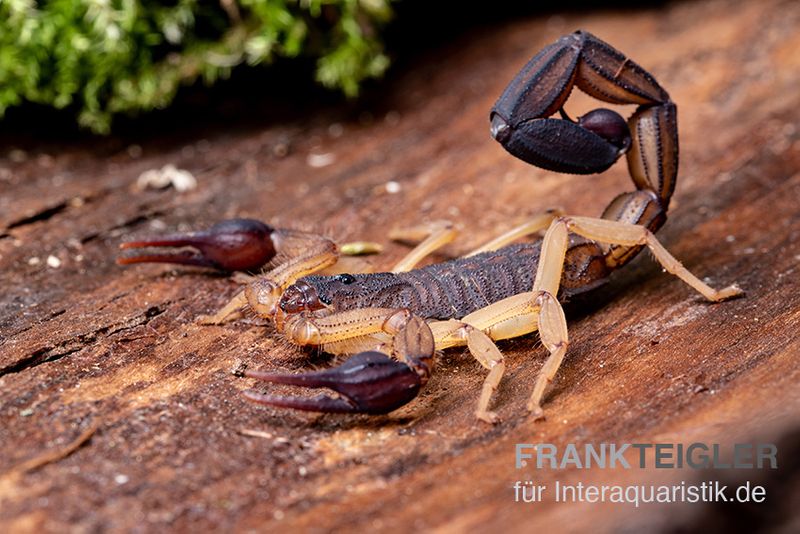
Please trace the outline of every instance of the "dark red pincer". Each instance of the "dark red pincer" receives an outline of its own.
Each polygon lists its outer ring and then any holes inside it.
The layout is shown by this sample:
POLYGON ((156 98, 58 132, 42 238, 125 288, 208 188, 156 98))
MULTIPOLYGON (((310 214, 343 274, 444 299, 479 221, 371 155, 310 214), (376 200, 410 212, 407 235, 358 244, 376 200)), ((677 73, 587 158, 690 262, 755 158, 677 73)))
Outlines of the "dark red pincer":
POLYGON ((337 392, 339 396, 320 395, 313 397, 282 396, 258 393, 254 391, 246 391, 245 395, 250 401, 273 406, 314 412, 385 414, 406 404, 416 397, 424 381, 418 373, 405 364, 377 351, 366 351, 358 354, 336 367, 330 369, 299 374, 289 374, 254 371, 245 372, 246 376, 273 383, 286 384, 308 388, 326 388, 337 392))
POLYGON ((274 229, 259 221, 251 219, 233 219, 223 221, 204 231, 173 234, 121 243, 121 250, 171 247, 173 251, 146 251, 135 254, 126 254, 117 258, 117 264, 124 265, 139 263, 166 263, 206 267, 226 271, 255 271, 269 262, 275 255, 276 251, 273 239, 274 229))

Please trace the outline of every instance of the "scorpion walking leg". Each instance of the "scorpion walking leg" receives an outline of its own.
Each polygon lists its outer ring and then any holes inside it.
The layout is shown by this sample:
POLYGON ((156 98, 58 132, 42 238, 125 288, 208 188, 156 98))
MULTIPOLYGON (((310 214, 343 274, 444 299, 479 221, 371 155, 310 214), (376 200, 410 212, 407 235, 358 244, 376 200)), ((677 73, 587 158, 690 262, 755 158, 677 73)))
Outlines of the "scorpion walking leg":
MULTIPOLYGON (((548 385, 554 378, 563 360, 569 344, 567 324, 562 308, 556 298, 560 285, 569 243, 568 236, 570 231, 586 238, 605 243, 627 246, 647 245, 665 269, 679 277, 711 301, 718 301, 741 294, 741 290, 735 285, 717 291, 701 281, 687 270, 658 242, 653 234, 643 226, 604 219, 577 217, 562 217, 552 223, 543 240, 542 250, 532 291, 507 298, 468 315, 461 321, 487 333, 490 338, 496 340, 514 337, 538 330, 543 343, 550 353, 537 378, 527 408, 537 417, 542 417, 541 403, 548 385)), ((436 322, 431 325, 439 349, 464 343, 457 334, 436 322)))
MULTIPOLYGON (((567 350, 568 340, 566 320, 561 306, 553 296, 557 288, 549 290, 540 289, 512 296, 469 314, 460 321, 433 322, 431 326, 438 349, 466 344, 475 358, 490 371, 485 381, 476 412, 477 418, 490 422, 497 422, 497 416, 488 410, 489 402, 501 379, 504 369, 502 355, 492 340, 512 338, 539 330, 543 344, 551 353, 540 372, 527 406, 538 418, 543 414, 540 405, 547 384, 551 382, 567 350)), ((558 268, 555 255, 551 252, 552 264, 558 268)))
MULTIPOLYGON (((386 413, 411 401, 426 382, 431 371, 434 348, 439 349, 466 344, 473 355, 489 372, 485 380, 475 415, 484 421, 496 422, 499 417, 488 409, 493 394, 499 384, 505 369, 503 357, 491 339, 503 339, 541 330, 543 341, 552 354, 541 375, 552 379, 566 350, 566 323, 559 305, 549 292, 539 291, 515 295, 469 314, 461 321, 435 321, 429 325, 404 309, 370 308, 351 310, 317 318, 295 315, 287 318, 283 328, 290 341, 299 345, 316 345, 335 353, 362 351, 339 366, 324 371, 293 375, 247 371, 247 376, 271 382, 315 388, 326 387, 339 392, 345 399, 334 399, 324 396, 309 399, 247 393, 249 399, 265 404, 311 411, 376 413, 386 413), (397 359, 386 356, 390 351, 397 359)), ((548 379, 540 378, 538 389, 543 391, 548 379)))
POLYGON ((228 302, 220 309, 212 315, 199 315, 196 320, 197 324, 208 325, 219 325, 224 323, 229 320, 238 319, 241 315, 241 310, 248 304, 246 296, 246 290, 241 290, 228 302))
POLYGON ((701 281, 682 266, 656 239, 652 232, 642 226, 610 220, 579 217, 562 217, 553 222, 545 236, 533 288, 540 306, 538 317, 540 337, 551 354, 538 376, 528 407, 537 417, 542 415, 541 403, 547 384, 553 379, 563 359, 568 343, 567 327, 562 308, 554 297, 558 292, 568 245, 568 231, 599 242, 630 246, 647 245, 665 269, 674 274, 712 301, 718 301, 741 294, 741 290, 735 285, 717 291, 701 281))
POLYGON ((424 225, 408 229, 396 230, 390 234, 390 239, 402 241, 422 241, 393 267, 390 271, 394 273, 408 271, 414 268, 424 258, 443 246, 453 241, 457 234, 450 221, 437 221, 424 225))
POLYGON ((541 408, 541 401, 547 386, 554 378, 556 373, 562 362, 568 346, 568 333, 565 316, 561 306, 550 292, 540 292, 537 298, 541 306, 538 317, 540 339, 550 353, 550 355, 541 369, 535 383, 533 392, 527 404, 527 409, 533 413, 534 417, 539 418, 543 416, 543 412, 541 408))
POLYGON ((454 320, 434 322, 430 324, 438 350, 454 346, 467 345, 470 352, 489 372, 484 382, 476 411, 476 417, 487 422, 496 423, 500 418, 488 409, 492 396, 498 387, 504 373, 505 367, 502 355, 492 340, 503 339, 520 336, 537 330, 540 304, 531 291, 510 297, 469 314, 460 321, 454 320))
POLYGON ((646 245, 664 269, 682 280, 701 294, 708 300, 716 302, 741 295, 743 292, 735 283, 718 291, 704 283, 689 271, 663 247, 652 232, 643 226, 611 220, 583 217, 567 217, 563 219, 569 230, 581 236, 597 241, 610 244, 628 246, 646 245))
POLYGON ((345 252, 340 249, 340 256, 334 264, 312 274, 326 276, 330 276, 347 273, 352 274, 364 274, 371 273, 375 271, 374 265, 360 257, 351 255, 345 255, 345 252))
POLYGON ((465 255, 466 258, 484 252, 497 250, 519 239, 543 230, 547 229, 555 218, 563 215, 562 209, 551 209, 544 213, 538 215, 504 233, 465 255))
POLYGON ((482 331, 466 323, 454 320, 445 323, 452 326, 452 337, 467 345, 468 349, 473 356, 489 373, 485 378, 475 414, 478 419, 491 423, 499 423, 499 416, 494 412, 488 410, 489 403, 501 380, 505 370, 505 365, 502 354, 490 338, 482 331))
POLYGON ((556 298, 561 279, 568 246, 568 234, 566 225, 560 222, 561 218, 553 222, 545 235, 533 287, 533 292, 538 311, 537 317, 540 339, 551 354, 541 369, 535 383, 533 392, 526 407, 538 418, 542 416, 541 402, 547 385, 552 381, 563 360, 568 344, 568 331, 563 310, 556 298))
POLYGON ((484 381, 476 412, 477 418, 490 423, 495 423, 499 421, 498 415, 494 412, 488 410, 489 403, 501 380, 505 370, 505 365, 502 354, 489 337, 481 331, 468 326, 466 339, 469 351, 489 372, 484 381))
MULTIPOLYGON (((390 239, 400 241, 421 242, 392 268, 390 272, 399 272, 411 270, 425 257, 441 247, 453 241, 457 234, 449 221, 437 221, 437 222, 408 229, 396 230, 390 234, 390 239)), ((563 214, 562 209, 551 209, 544 213, 537 215, 468 253, 464 257, 476 255, 483 252, 496 250, 521 238, 547 229, 553 220, 563 214)))
MULTIPOLYGON (((558 291, 568 246, 568 230, 562 218, 552 223, 543 240, 541 255, 532 291, 516 295, 497 302, 466 316, 462 321, 486 332, 493 339, 504 339, 518 336, 538 330, 543 343, 551 354, 540 371, 527 407, 537 418, 542 416, 541 403, 547 384, 552 381, 562 361, 568 346, 568 334, 566 320, 561 306, 555 297, 558 291)), ((442 338, 442 345, 450 346, 449 340, 442 338)), ((434 323, 433 330, 438 342, 437 327, 434 323)))
MULTIPOLYGON (((537 378, 527 407, 537 418, 542 416, 540 404, 547 385, 552 381, 562 361, 568 346, 568 336, 566 320, 561 306, 553 295, 557 292, 557 288, 549 291, 541 289, 516 295, 492 304, 465 317, 463 321, 485 332, 490 339, 496 340, 517 337, 538 330, 542 342, 550 353, 537 378)), ((478 415, 480 419, 480 409, 485 407, 490 395, 485 384, 479 404, 478 415)), ((433 323, 432 328, 438 344, 437 325, 433 323)), ((448 346, 454 345, 450 338, 442 341, 448 346)), ((490 373, 487 382, 493 378, 490 373)))

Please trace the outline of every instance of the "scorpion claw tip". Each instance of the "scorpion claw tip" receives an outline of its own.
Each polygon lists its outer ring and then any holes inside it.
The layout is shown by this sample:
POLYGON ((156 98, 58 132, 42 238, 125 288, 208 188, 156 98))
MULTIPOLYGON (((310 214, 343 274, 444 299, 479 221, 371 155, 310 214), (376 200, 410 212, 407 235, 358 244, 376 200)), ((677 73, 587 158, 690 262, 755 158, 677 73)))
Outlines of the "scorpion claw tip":
POLYGON ((204 231, 181 233, 121 243, 118 247, 122 250, 167 247, 190 247, 194 250, 178 250, 174 252, 144 253, 120 256, 116 261, 122 266, 137 263, 167 263, 205 267, 229 271, 239 271, 256 270, 271 260, 276 255, 275 246, 272 240, 273 229, 260 221, 249 219, 231 219, 219 223, 204 231))
POLYGON ((328 388, 340 394, 342 398, 333 398, 323 395, 311 398, 264 395, 249 391, 245 393, 246 397, 255 402, 275 406, 311 411, 338 413, 352 413, 385 414, 406 404, 416 397, 422 385, 422 381, 419 375, 407 365, 377 351, 366 351, 358 354, 336 367, 327 370, 298 374, 287 374, 247 371, 246 376, 273 383, 285 384, 309 388, 328 388))
MULTIPOLYGON (((199 255, 188 251, 183 252, 167 253, 138 254, 126 255, 118 257, 115 262, 119 265, 130 265, 140 263, 166 263, 216 268, 215 264, 199 255)), ((127 249, 135 247, 123 247, 127 249)), ((151 245, 140 245, 143 247, 151 245)))

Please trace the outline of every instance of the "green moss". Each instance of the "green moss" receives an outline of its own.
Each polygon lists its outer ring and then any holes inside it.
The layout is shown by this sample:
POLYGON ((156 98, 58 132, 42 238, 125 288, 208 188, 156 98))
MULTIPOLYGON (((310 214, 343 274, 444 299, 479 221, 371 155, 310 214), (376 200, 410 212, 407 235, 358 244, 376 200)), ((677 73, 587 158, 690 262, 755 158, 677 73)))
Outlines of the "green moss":
POLYGON ((363 80, 380 76, 389 65, 377 32, 391 16, 390 0, 220 0, 216 2, 177 0, 168 3, 143 0, 0 0, 0 113, 25 101, 76 110, 79 124, 98 133, 109 132, 112 115, 167 107, 180 86, 200 79, 209 85, 229 76, 233 69, 243 64, 253 66, 269 64, 274 58, 303 56, 317 58, 317 80, 324 85, 355 97, 363 80))

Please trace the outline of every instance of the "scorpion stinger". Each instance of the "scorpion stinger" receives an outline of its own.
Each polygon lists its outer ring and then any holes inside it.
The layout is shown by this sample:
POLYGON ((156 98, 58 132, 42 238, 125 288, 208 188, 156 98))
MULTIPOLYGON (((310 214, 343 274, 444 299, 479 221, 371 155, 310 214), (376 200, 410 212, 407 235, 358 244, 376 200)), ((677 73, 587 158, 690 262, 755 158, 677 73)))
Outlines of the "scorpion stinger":
POLYGON ((587 32, 577 31, 546 47, 529 61, 506 88, 490 113, 491 134, 511 154, 531 164, 554 171, 578 174, 598 173, 607 169, 626 151, 631 175, 638 188, 656 191, 665 210, 673 192, 677 174, 678 144, 676 110, 667 93, 648 72, 609 45, 587 32), (546 118, 560 110, 575 86, 597 99, 614 104, 638 104, 639 108, 626 123, 616 112, 606 109, 593 110, 574 122, 562 113, 562 119, 546 118))

